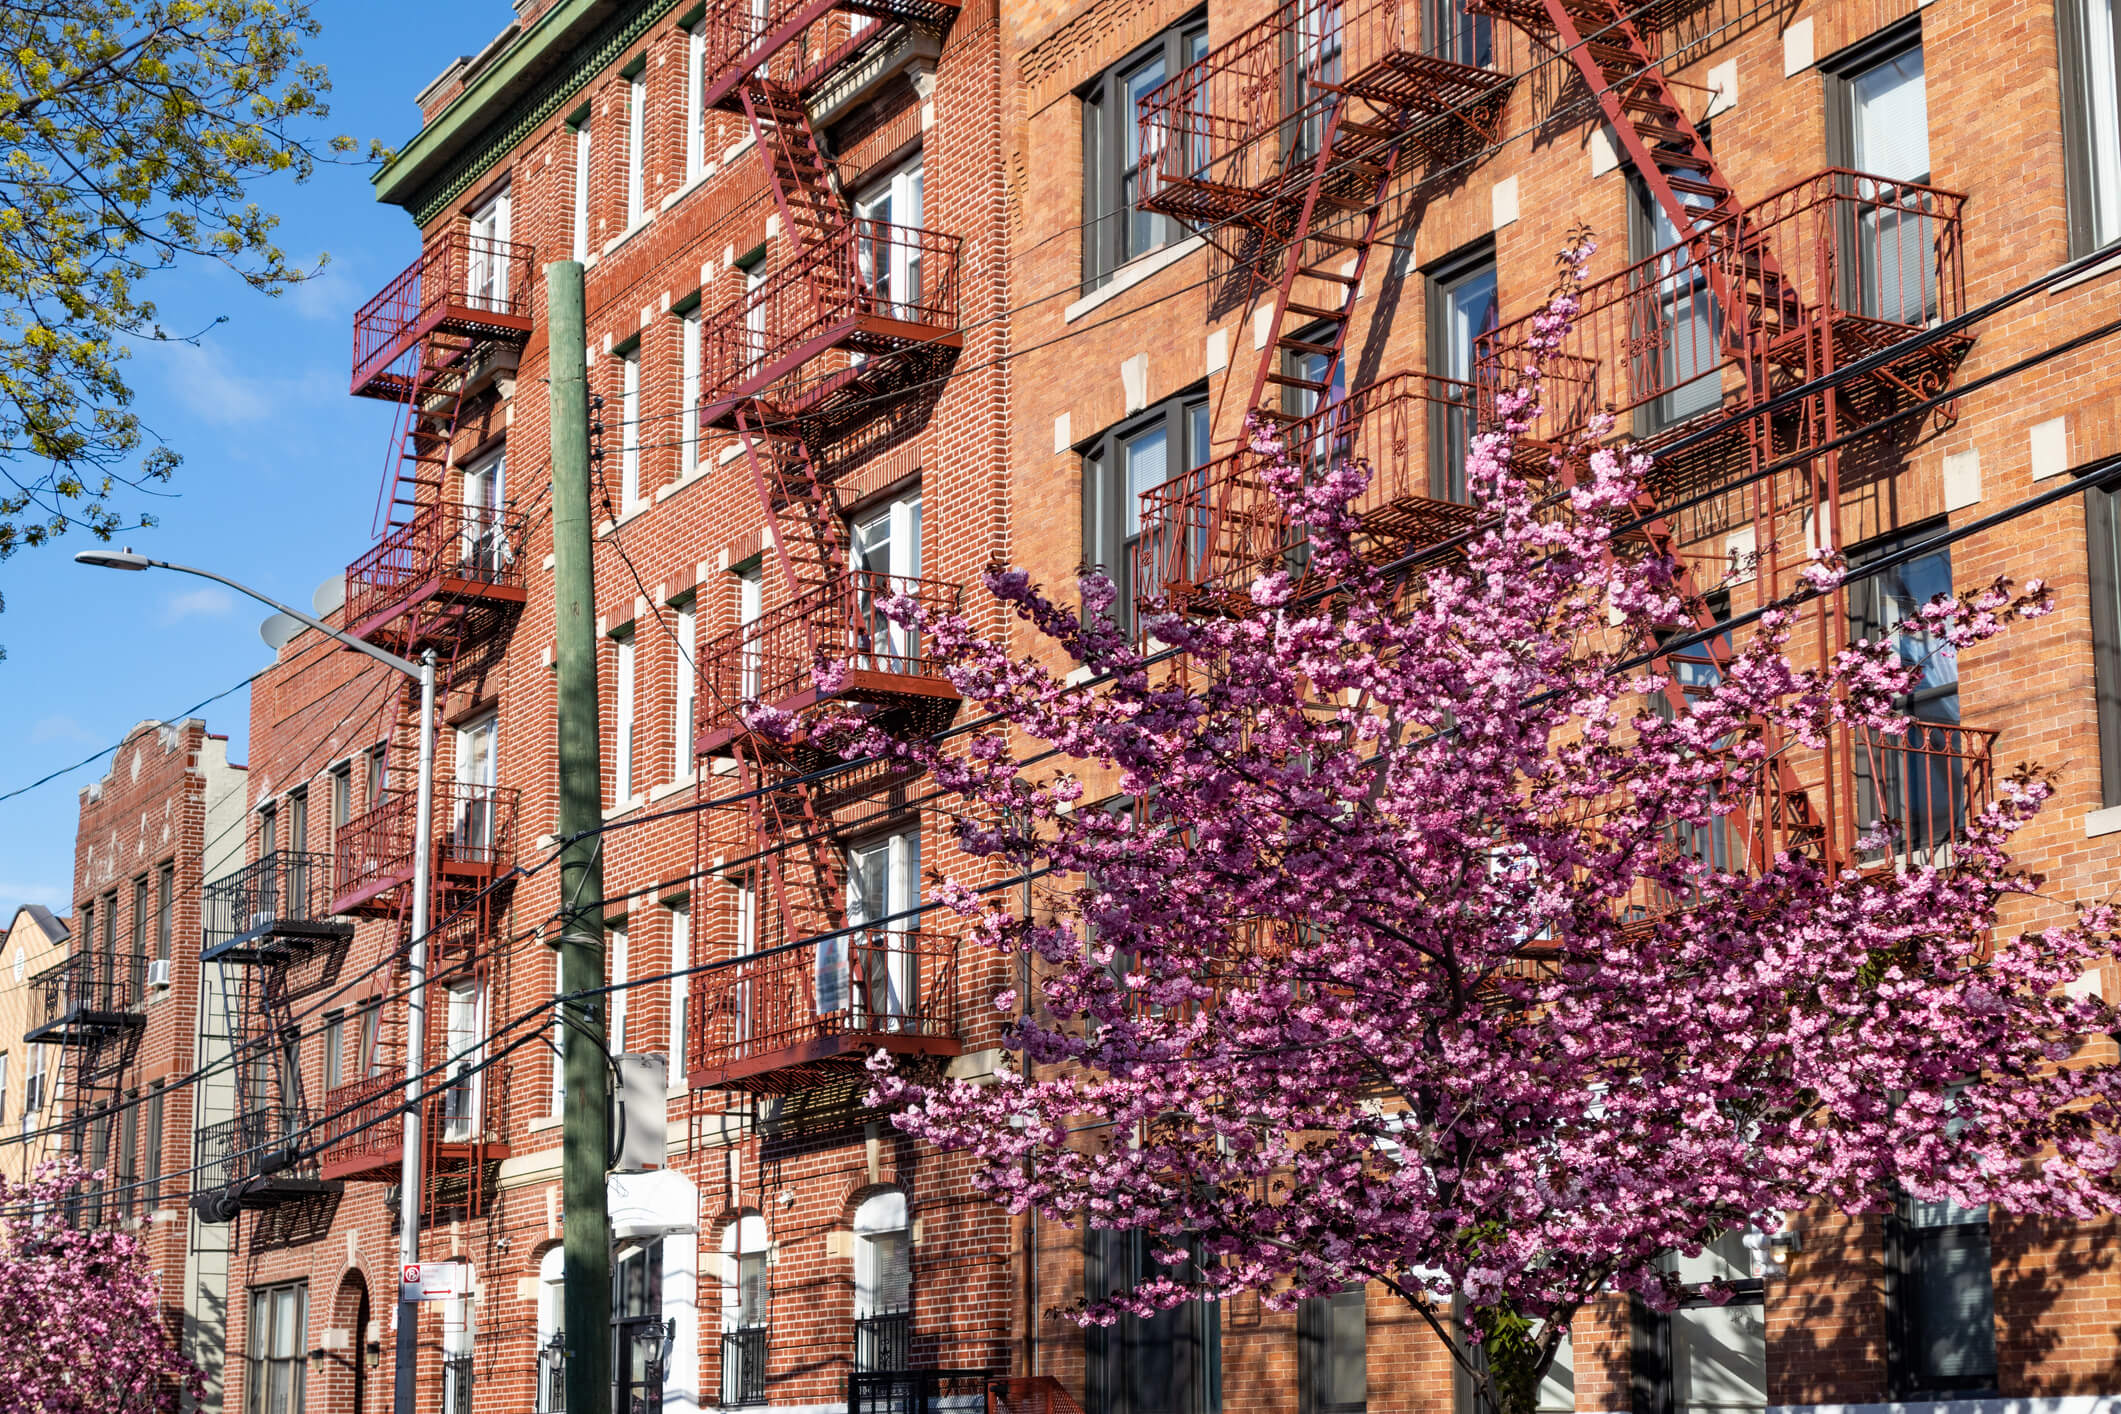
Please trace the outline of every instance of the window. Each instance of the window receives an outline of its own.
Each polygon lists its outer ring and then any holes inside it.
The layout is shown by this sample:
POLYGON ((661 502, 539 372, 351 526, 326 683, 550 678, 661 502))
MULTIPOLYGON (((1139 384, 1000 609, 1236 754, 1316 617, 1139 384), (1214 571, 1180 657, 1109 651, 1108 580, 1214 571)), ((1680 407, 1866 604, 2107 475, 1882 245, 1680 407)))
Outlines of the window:
POLYGON ((662 1365, 665 1330, 663 1312, 663 1240, 659 1238, 624 1242, 613 1255, 612 1284, 613 1370, 617 1410, 642 1410, 661 1407, 662 1399, 662 1365))
MULTIPOLYGON (((1572 1336, 1564 1335, 1537 1393, 1535 1406, 1536 1414, 1575 1414, 1575 1391, 1572 1336)), ((1453 1363, 1453 1414, 1496 1414, 1492 1402, 1484 1397, 1476 1397, 1476 1389, 1468 1374, 1453 1363)), ((1467 1358, 1477 1367, 1486 1369, 1486 1356, 1483 1348, 1476 1346, 1467 1350, 1467 1358)), ((1542 1331, 1544 1323, 1536 1319, 1531 1323, 1535 1337, 1542 1331)))
POLYGON ((2056 9, 2060 46, 2071 255, 2081 255, 2121 240, 2121 24, 2117 24, 2116 0, 2059 0, 2056 9))
POLYGON ((469 246, 466 265, 467 287, 473 306, 490 310, 509 309, 509 290, 510 192, 506 186, 473 212, 469 224, 469 246))
MULTIPOLYGON (((1220 1409, 1219 1305, 1195 1300, 1150 1317, 1123 1316, 1111 1326, 1084 1330, 1088 1414, 1213 1414, 1220 1409)), ((1085 1235, 1085 1291, 1091 1299, 1103 1299, 1161 1274, 1183 1282, 1185 1266, 1171 1267, 1158 1262, 1152 1254, 1160 1239, 1144 1233, 1089 1229, 1085 1235)))
POLYGON ((854 1218, 854 1308, 856 1340, 854 1363, 856 1371, 886 1371, 910 1369, 910 1237, 906 1198, 902 1190, 892 1188, 869 1195, 857 1208, 854 1218))
MULTIPOLYGON (((760 619, 763 602, 763 584, 762 565, 754 563, 736 572, 737 590, 737 627, 739 631, 747 630, 760 619)), ((741 641, 740 692, 744 699, 755 699, 761 687, 761 644, 748 637, 741 641)))
POLYGON ((636 346, 620 355, 622 380, 620 422, 620 515, 630 515, 638 508, 640 499, 640 417, 641 395, 639 350, 636 346))
POLYGON ((330 821, 335 842, 338 831, 351 820, 353 806, 352 763, 341 763, 329 772, 330 788, 330 821))
POLYGON ((1888 1219, 1888 1375, 1893 1399, 1961 1398, 1970 1393, 1994 1393, 1997 1373, 1989 1214, 1987 1207, 1965 1208, 1946 1200, 1919 1200, 1904 1196, 1888 1219))
POLYGON ((1452 402, 1432 404, 1430 439, 1430 494, 1438 499, 1463 503, 1468 497, 1464 466, 1474 426, 1473 384, 1479 338, 1497 327, 1500 318, 1492 241, 1449 259, 1427 275, 1428 372, 1457 382, 1445 386, 1452 402))
POLYGON ((857 665, 885 672, 912 672, 919 652, 916 630, 887 618, 876 606, 896 592, 914 590, 921 573, 922 502, 918 486, 857 516, 850 528, 852 569, 857 573, 856 645, 868 655, 857 665))
POLYGON ((366 758, 364 809, 372 810, 381 803, 388 786, 387 744, 379 744, 368 751, 366 758))
POLYGON ((483 989, 476 981, 459 981, 446 988, 445 1040, 446 1054, 442 1142, 463 1143, 475 1141, 481 1130, 481 1102, 483 1091, 482 1050, 484 1016, 483 989))
POLYGON ((359 1067, 361 1074, 372 1080, 383 1075, 383 1058, 380 1047, 381 1002, 371 1002, 363 1008, 359 1015, 359 1067))
POLYGON ((257 812, 258 832, 260 859, 277 854, 279 847, 278 813, 276 804, 268 803, 260 807, 257 812))
POLYGON ((2086 494, 2087 538, 2093 643, 2096 710, 2099 738, 2102 806, 2121 806, 2121 489, 2094 489, 2086 494))
POLYGON ((625 928, 610 928, 607 934, 607 969, 610 983, 615 988, 608 997, 606 1038, 609 1050, 615 1055, 626 1052, 626 1027, 629 990, 622 985, 630 980, 629 935, 625 928))
POLYGON ((132 1212, 137 1191, 138 1169, 138 1130, 139 1108, 137 1094, 129 1094, 114 1117, 119 1130, 118 1161, 113 1181, 117 1212, 128 1215, 132 1212))
POLYGON ((918 155, 895 171, 868 185, 853 201, 859 229, 858 261, 863 280, 873 291, 878 302, 900 318, 915 318, 922 296, 922 247, 910 234, 923 226, 923 167, 918 155))
POLYGON ((590 119, 585 115, 574 127, 573 203, 572 216, 572 258, 578 262, 586 261, 589 253, 590 235, 590 189, 592 169, 592 144, 590 119))
POLYGON ((300 1414, 303 1408, 306 1343, 306 1283, 291 1284, 251 1290, 245 1414, 300 1414))
MULTIPOLYGON (((1649 323, 1628 376, 1638 392, 1637 434, 1645 435, 1718 409, 1723 394, 1720 373, 1723 359, 1721 315, 1705 269, 1686 245, 1671 215, 1638 178, 1630 177, 1630 244, 1644 313, 1637 317, 1649 323)), ((1710 207, 1714 199, 1697 192, 1679 192, 1676 199, 1687 212, 1710 207)), ((1671 175, 1698 180, 1705 174, 1676 168, 1671 175)))
POLYGON ((28 1128, 33 1115, 42 1109, 47 1098, 48 1078, 48 1064, 45 1046, 38 1044, 29 1047, 28 1062, 28 1073, 26 1077, 23 1113, 24 1127, 28 1128))
POLYGON ((706 54, 706 23, 704 18, 687 33, 685 136, 686 148, 685 172, 688 184, 697 181, 706 174, 706 158, 704 93, 706 54))
POLYGON ((1426 27, 1430 52, 1435 56, 1472 67, 1487 68, 1494 65, 1493 21, 1489 13, 1470 14, 1464 0, 1426 0, 1426 27))
POLYGON ((849 1009, 856 1025, 895 1027, 916 1020, 921 1006, 918 951, 921 845, 918 826, 848 848, 847 914, 849 930, 817 944, 817 1010, 821 1016, 849 1009))
POLYGON ((1181 472, 1201 468, 1209 457, 1209 409, 1205 390, 1197 390, 1168 400, 1107 432, 1096 441, 1084 457, 1085 560, 1110 575, 1119 591, 1114 613, 1122 625, 1131 625, 1136 601, 1155 579, 1137 583, 1135 559, 1142 532, 1141 495, 1181 472))
POLYGON ((1141 98, 1208 52, 1206 17, 1197 15, 1161 35, 1108 70, 1081 92, 1084 145, 1084 283, 1093 288, 1105 282, 1124 263, 1180 238, 1182 228, 1174 219, 1140 209, 1143 158, 1137 115, 1141 98))
POLYGON ((4 1125, 6 1118, 10 1054, 0 1050, 0 1125, 4 1125))
POLYGON ((1924 58, 1918 24, 1895 26, 1827 66, 1829 145, 1838 162, 1873 180, 1854 179, 1854 220, 1842 233, 1843 244, 1854 241, 1854 259, 1842 263, 1855 288, 1842 293, 1865 316, 1921 326, 1938 307, 1933 222, 1927 214, 1927 194, 1905 190, 1899 183, 1927 183, 1930 173, 1924 58))
POLYGON ((1299 1403, 1301 1414, 1363 1414, 1367 1403, 1366 1331, 1366 1301, 1364 1287, 1357 1285, 1329 1298, 1311 1298, 1299 1304, 1297 1316, 1299 1403))
POLYGON ((764 1403, 769 1297, 767 1282, 767 1230, 762 1216, 748 1212, 724 1229, 721 1241, 722 1325, 720 1402, 727 1407, 764 1403))
POLYGON ((1763 1283, 1753 1276, 1742 1230, 1721 1234, 1697 1256, 1668 1259, 1683 1283, 1697 1292, 1705 1283, 1720 1282, 1732 1290, 1728 1302, 1719 1306, 1700 1294, 1683 1298, 1679 1308, 1664 1316, 1650 1311, 1637 1299, 1633 1304, 1630 1369, 1633 1388, 1633 1414, 1759 1414, 1766 1406, 1766 1348, 1763 1283))
POLYGON ((565 1305, 564 1298, 564 1248, 555 1244, 540 1258, 538 1284, 537 1331, 539 1367, 535 1414, 561 1414, 565 1407, 564 1358, 565 1305))
POLYGON ((287 846, 289 850, 298 853, 305 852, 308 848, 309 837, 308 824, 308 795, 306 789, 298 789, 289 793, 287 800, 287 846))
POLYGON ((463 724, 457 731, 455 762, 455 811, 449 823, 451 849, 458 857, 484 861, 490 854, 496 841, 496 795, 498 788, 498 713, 490 712, 463 724))
POLYGON ((696 305, 680 316, 681 343, 680 418, 681 477, 691 477, 699 472, 699 413, 702 384, 702 325, 700 308, 696 305))
MULTIPOLYGON (((1920 669, 1915 686, 1899 705, 1915 720, 1904 736, 1860 733, 1854 755, 1859 828, 1878 822, 1890 824, 1899 836, 1893 850, 1912 863, 1928 862, 1955 837, 1968 807, 1971 752, 1961 729, 1957 656, 1951 644, 1924 631, 1916 615, 1922 604, 1954 587, 1948 547, 1849 581, 1850 638, 1890 643, 1900 662, 1920 669)), ((1856 570, 1890 558, 1943 527, 1933 523, 1854 548, 1849 557, 1856 570)))
POLYGON ((697 674, 696 612, 694 600, 687 598, 674 606, 675 664, 675 690, 673 702, 672 737, 673 746, 672 781, 688 780, 693 773, 687 766, 693 755, 697 674))
POLYGON ((745 375, 755 373, 767 356, 766 300, 761 292, 766 282, 765 246, 761 247, 737 262, 742 273, 745 300, 743 336, 745 351, 742 362, 745 375))
POLYGON ((506 488, 506 456, 505 447, 470 463, 462 476, 462 524, 459 551, 462 566, 477 578, 494 579, 509 566, 510 553, 504 519, 506 488))
POLYGON ((636 645, 634 635, 630 630, 614 636, 614 721, 615 743, 613 772, 614 808, 622 807, 633 798, 635 742, 636 670, 636 645))
POLYGON ((327 1093, 346 1083, 348 1078, 345 1072, 345 1058, 346 1017, 341 1013, 327 1015, 324 1026, 323 1053, 323 1085, 327 1093))
POLYGON ((163 1082, 157 1082, 151 1089, 147 1098, 145 1113, 145 1162, 142 1193, 143 1211, 152 1212, 160 1206, 163 1172, 163 1127, 165 1107, 165 1091, 163 1082))
POLYGON ((151 914, 150 897, 150 886, 147 877, 143 875, 134 881, 132 901, 131 950, 134 957, 144 958, 149 956, 149 927, 151 914))
POLYGON ((645 68, 629 78, 627 104, 628 128, 626 164, 626 223, 629 230, 645 221, 645 143, 647 96, 647 77, 645 68))
POLYGON ((689 977, 685 971, 691 964, 689 900, 670 904, 670 969, 674 974, 669 983, 669 1072, 672 1090, 685 1088, 683 1078, 687 1063, 687 1011, 689 1004, 689 977))

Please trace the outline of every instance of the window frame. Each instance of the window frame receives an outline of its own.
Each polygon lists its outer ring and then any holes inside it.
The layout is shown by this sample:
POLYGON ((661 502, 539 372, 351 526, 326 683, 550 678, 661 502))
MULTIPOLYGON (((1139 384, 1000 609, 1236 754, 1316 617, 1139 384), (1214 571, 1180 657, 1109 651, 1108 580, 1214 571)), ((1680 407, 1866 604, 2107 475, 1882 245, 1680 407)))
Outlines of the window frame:
MULTIPOLYGON (((2091 76, 2098 57, 2089 52, 2085 10, 2090 0, 2056 0, 2055 15, 2060 62, 2059 83, 2065 159, 2065 194, 2069 253, 2072 259, 2121 244, 2121 143, 2117 143, 2113 171, 2099 172, 2092 137, 2099 116, 2091 109, 2091 76), (2101 233, 2095 223, 2096 209, 2103 196, 2115 204, 2114 228, 2101 233)), ((2121 111, 2121 5, 2106 0, 2112 53, 2103 57, 2111 69, 2110 84, 2116 109, 2121 111)))
POLYGON ((307 1355, 307 1280, 249 1287, 248 1324, 245 1352, 245 1393, 244 1414, 300 1414, 304 1407, 307 1355), (291 1297, 294 1303, 294 1351, 274 1353, 278 1322, 270 1318, 282 1296, 291 1297), (285 1367, 287 1375, 285 1402, 271 1400, 270 1375, 274 1366, 285 1367))
POLYGON ((590 193, 593 177, 593 144, 592 119, 586 112, 572 127, 574 139, 572 211, 572 258, 579 263, 586 262, 590 253, 591 230, 590 193))
POLYGON ((1080 448, 1083 477, 1082 563, 1102 570, 1120 591, 1113 607, 1115 621, 1126 631, 1134 630, 1138 587, 1134 582, 1134 548, 1141 536, 1139 525, 1131 536, 1126 532, 1128 487, 1124 456, 1127 445, 1160 425, 1166 434, 1166 485, 1177 475, 1195 475, 1213 459, 1212 407, 1207 383, 1202 382, 1176 393, 1107 428, 1080 448), (1198 420, 1192 415, 1205 409, 1208 415, 1198 420), (1175 458, 1169 451, 1174 445, 1180 450, 1175 458))
POLYGON ((675 784, 691 780, 693 773, 687 766, 696 732, 698 681, 697 663, 698 645, 697 596, 689 594, 672 602, 673 669, 674 679, 671 722, 673 727, 673 755, 670 780, 675 784))
MULTIPOLYGON (((1452 378, 1452 316, 1455 292, 1484 274, 1495 284, 1494 313, 1499 328, 1500 290, 1495 239, 1489 234, 1452 252, 1423 272, 1426 368, 1432 376, 1452 378)), ((1452 442, 1457 423, 1463 421, 1465 447, 1471 446, 1475 408, 1456 409, 1441 402, 1429 404, 1429 494, 1433 499, 1462 503, 1468 498, 1463 455, 1452 442)), ((1466 351, 1467 383, 1478 381, 1478 332, 1466 351)))
POLYGON ((637 633, 630 623, 613 631, 610 636, 613 647, 613 809, 622 808, 634 798, 634 779, 638 771, 638 737, 636 721, 639 703, 639 673, 637 633))
MULTIPOLYGON (((1189 1301, 1151 1318, 1123 1316, 1111 1325, 1084 1328, 1085 1407, 1089 1414, 1219 1414, 1222 1407, 1221 1374, 1221 1307, 1218 1301, 1189 1301), (1155 1323, 1171 1322, 1174 1347, 1181 1332, 1175 1329, 1180 1321, 1192 1321, 1196 1367, 1190 1378, 1193 1386, 1186 1408, 1175 1408, 1141 1398, 1133 1382, 1143 1363, 1132 1355, 1142 1341, 1156 1337, 1155 1323)), ((1155 1237, 1139 1231, 1102 1229, 1085 1225, 1083 1237, 1085 1295, 1093 1299, 1104 1298, 1156 1275, 1174 1271, 1157 1263, 1149 1247, 1155 1237)))
POLYGON ((1162 59, 1167 82, 1199 56, 1189 57, 1196 39, 1202 54, 1208 53, 1206 7, 1195 10, 1123 56, 1078 91, 1082 129, 1082 287, 1086 294, 1107 284, 1130 261, 1144 258, 1187 237, 1187 228, 1175 219, 1155 213, 1139 213, 1154 224, 1156 234, 1141 251, 1130 253, 1131 210, 1124 202, 1125 180, 1124 155, 1138 118, 1124 101, 1126 79, 1154 60, 1162 59))
POLYGON ((2094 670, 2094 699, 2100 759, 2101 805, 2108 808, 2121 806, 2121 486, 2088 489, 2085 504, 2089 588, 2094 670))
POLYGON ((1363 1414, 1367 1407, 1367 1327, 1366 1288, 1359 1282, 1332 1296, 1308 1298, 1297 1307, 1297 1361, 1299 1414, 1363 1414), (1345 1333, 1339 1323, 1349 1305, 1355 1306, 1363 1317, 1363 1338, 1356 1342, 1354 1353, 1363 1366, 1364 1396, 1360 1399, 1335 1401, 1330 1398, 1338 1335, 1345 1333))
POLYGON ((647 68, 643 66, 624 78, 627 85, 627 132, 625 177, 626 231, 630 233, 648 220, 646 183, 648 83, 647 68))
POLYGON ((641 409, 643 398, 640 343, 637 339, 631 346, 613 352, 620 363, 619 433, 620 486, 619 491, 619 517, 622 521, 644 507, 641 492, 641 409))
POLYGON ((1917 1227, 1909 1215, 1911 1201, 1903 1192, 1887 1212, 1884 1225, 1885 1257, 1886 1371, 1889 1397, 1896 1401, 1961 1399, 1992 1397, 1999 1394, 1993 1261, 1992 1220, 1985 1206, 1979 1219, 1917 1227), (1927 1252, 1948 1247, 1958 1251, 1978 1250, 1988 1256, 1984 1268, 1989 1276, 1990 1368, 1974 1375, 1934 1377, 1916 1368, 1914 1352, 1919 1348, 1923 1314, 1909 1297, 1921 1262, 1927 1252), (1918 1233, 1943 1235, 1938 1239, 1919 1239, 1918 1233))

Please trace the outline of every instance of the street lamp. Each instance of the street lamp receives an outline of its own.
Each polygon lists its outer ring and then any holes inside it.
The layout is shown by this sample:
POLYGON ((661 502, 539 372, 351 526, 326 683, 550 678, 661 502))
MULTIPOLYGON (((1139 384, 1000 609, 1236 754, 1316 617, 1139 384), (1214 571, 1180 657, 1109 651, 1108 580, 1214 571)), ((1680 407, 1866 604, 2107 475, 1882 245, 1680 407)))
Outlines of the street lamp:
MULTIPOLYGON (((75 561, 90 566, 129 571, 161 569, 212 580, 255 600, 418 682, 421 696, 411 939, 408 964, 405 1108, 399 1209, 401 1267, 417 1264, 421 1188, 421 1093, 433 820, 436 659, 433 649, 424 650, 417 663, 350 635, 244 584, 207 570, 154 559, 126 548, 122 550, 92 549, 76 552, 75 561)), ((394 1397, 394 1414, 414 1414, 417 1349, 417 1304, 399 1300, 394 1397)))

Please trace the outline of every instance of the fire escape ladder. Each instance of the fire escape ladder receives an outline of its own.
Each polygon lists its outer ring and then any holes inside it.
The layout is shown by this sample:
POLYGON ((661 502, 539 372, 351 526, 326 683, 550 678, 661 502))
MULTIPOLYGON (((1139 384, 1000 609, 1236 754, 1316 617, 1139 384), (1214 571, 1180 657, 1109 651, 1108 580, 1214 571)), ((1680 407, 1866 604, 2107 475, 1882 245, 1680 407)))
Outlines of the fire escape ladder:
POLYGON ((386 535, 410 523, 422 505, 442 496, 477 342, 436 331, 421 342, 417 370, 407 386, 401 413, 402 439, 385 505, 382 532, 386 535))
MULTIPOLYGON (((1722 317, 1722 340, 1730 347, 1754 354, 1803 318, 1796 290, 1755 228, 1694 123, 1687 118, 1663 72, 1659 56, 1617 0, 1542 0, 1557 45, 1564 49, 1600 105, 1604 117, 1651 196, 1703 272, 1722 317)), ((1748 386, 1766 377, 1761 358, 1747 357, 1748 386)))
MULTIPOLYGON (((791 600, 841 582, 848 566, 845 533, 836 498, 818 466, 807 437, 794 425, 768 426, 752 407, 737 411, 737 430, 759 503, 767 515, 791 600)), ((815 633, 814 615, 804 617, 806 632, 815 633)))
POLYGON ((1369 140, 1386 135, 1387 129, 1346 116, 1350 100, 1344 97, 1326 116, 1309 180, 1290 235, 1249 406, 1252 413, 1279 422, 1295 421, 1298 416, 1268 402, 1269 388, 1278 386, 1309 394, 1321 406, 1328 398, 1342 363, 1357 298, 1382 218, 1385 196, 1399 160, 1404 140, 1392 140, 1382 151, 1358 160, 1341 151, 1343 136, 1369 146, 1369 140), (1360 234, 1345 235, 1313 229, 1325 214, 1324 208, 1357 216, 1360 234), (1291 355, 1325 357, 1324 370, 1315 377, 1300 376, 1286 365, 1291 355), (1299 302, 1294 295, 1299 278, 1331 288, 1325 303, 1299 302), (1291 314, 1300 316, 1305 326, 1325 325, 1326 339, 1298 339, 1287 331, 1291 314), (1328 190, 1329 182, 1350 170, 1367 181, 1351 195, 1328 190), (1328 263, 1352 254, 1352 262, 1328 263))
MULTIPOLYGON (((782 225, 795 247, 795 261, 818 297, 821 312, 843 291, 830 288, 835 274, 827 253, 843 249, 851 218, 837 186, 837 172, 821 147, 800 93, 792 86, 756 76, 742 84, 739 93, 782 225)), ((842 280, 852 272, 840 270, 842 280)))

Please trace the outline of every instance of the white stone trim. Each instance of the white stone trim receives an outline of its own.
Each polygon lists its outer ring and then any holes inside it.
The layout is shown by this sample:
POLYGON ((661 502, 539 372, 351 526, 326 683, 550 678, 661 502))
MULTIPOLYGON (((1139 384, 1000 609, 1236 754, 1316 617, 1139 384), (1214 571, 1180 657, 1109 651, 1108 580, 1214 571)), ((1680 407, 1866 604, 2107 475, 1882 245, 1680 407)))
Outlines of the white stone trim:
POLYGON ((1062 316, 1064 324, 1072 323, 1098 306, 1205 247, 1204 238, 1193 236, 1142 255, 1118 267, 1103 286, 1066 306, 1062 316))

